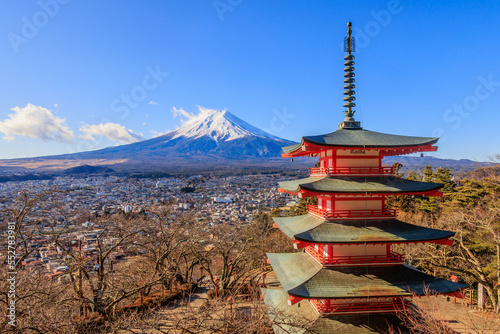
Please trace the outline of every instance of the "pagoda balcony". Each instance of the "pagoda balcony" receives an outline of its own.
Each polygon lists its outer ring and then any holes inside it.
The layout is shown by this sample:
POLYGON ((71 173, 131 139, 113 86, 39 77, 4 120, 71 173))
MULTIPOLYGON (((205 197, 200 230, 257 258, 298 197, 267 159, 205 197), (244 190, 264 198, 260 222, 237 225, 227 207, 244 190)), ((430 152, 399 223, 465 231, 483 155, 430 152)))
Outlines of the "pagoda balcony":
POLYGON ((372 313, 383 312, 395 312, 407 309, 411 304, 411 300, 400 298, 395 298, 391 301, 384 301, 356 303, 335 303, 334 301, 326 300, 311 299, 310 301, 320 315, 341 314, 349 314, 364 313, 368 312, 372 313))
POLYGON ((330 220, 335 219, 391 219, 396 217, 396 210, 391 209, 373 210, 335 210, 331 211, 324 209, 319 208, 317 205, 307 205, 308 213, 322 219, 330 220))
POLYGON ((317 168, 309 168, 309 172, 311 176, 323 176, 338 175, 336 176, 345 175, 350 175, 348 176, 357 175, 367 175, 371 176, 384 175, 394 175, 394 167, 319 167, 317 168))
POLYGON ((349 256, 332 256, 330 257, 324 256, 323 252, 319 252, 312 246, 305 247, 307 253, 311 256, 323 266, 327 267, 330 266, 353 265, 377 265, 398 264, 403 263, 403 255, 393 252, 388 255, 371 255, 349 256))

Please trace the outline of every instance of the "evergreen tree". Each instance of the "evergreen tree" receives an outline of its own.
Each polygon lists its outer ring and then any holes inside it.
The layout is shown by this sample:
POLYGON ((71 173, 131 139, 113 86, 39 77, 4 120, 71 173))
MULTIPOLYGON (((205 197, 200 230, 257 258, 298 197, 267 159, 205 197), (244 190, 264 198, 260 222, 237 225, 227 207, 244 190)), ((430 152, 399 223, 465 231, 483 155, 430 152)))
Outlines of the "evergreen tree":
POLYGON ((453 202, 463 207, 470 207, 478 205, 480 201, 482 201, 485 196, 500 192, 500 186, 488 181, 488 179, 478 181, 467 179, 463 179, 465 180, 461 180, 461 186, 457 187, 457 192, 452 195, 453 202))
POLYGON ((299 203, 295 209, 295 215, 302 215, 307 213, 307 205, 317 205, 317 197, 309 197, 307 198, 301 198, 299 202, 299 203))
POLYGON ((440 204, 451 200, 452 196, 455 191, 455 183, 452 181, 453 177, 450 170, 443 167, 436 168, 438 169, 434 173, 431 165, 426 165, 420 172, 422 176, 422 181, 427 182, 441 183, 445 185, 440 189, 443 193, 443 197, 432 197, 422 196, 417 199, 418 204, 418 208, 423 211, 429 213, 436 213, 440 208, 440 204))

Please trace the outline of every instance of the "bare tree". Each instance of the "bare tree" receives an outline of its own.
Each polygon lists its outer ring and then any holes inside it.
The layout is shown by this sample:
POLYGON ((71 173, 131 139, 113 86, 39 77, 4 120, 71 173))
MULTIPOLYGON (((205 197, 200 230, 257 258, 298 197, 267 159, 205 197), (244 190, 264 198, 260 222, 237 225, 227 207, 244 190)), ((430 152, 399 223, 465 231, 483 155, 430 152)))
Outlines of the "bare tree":
POLYGON ((199 261, 200 266, 204 269, 213 281, 217 278, 222 289, 226 289, 235 283, 238 282, 239 278, 243 277, 246 271, 250 269, 249 262, 249 257, 247 251, 249 247, 251 240, 242 233, 233 227, 225 226, 217 226, 212 229, 210 243, 202 247, 197 246, 193 247, 193 251, 196 255, 199 261))

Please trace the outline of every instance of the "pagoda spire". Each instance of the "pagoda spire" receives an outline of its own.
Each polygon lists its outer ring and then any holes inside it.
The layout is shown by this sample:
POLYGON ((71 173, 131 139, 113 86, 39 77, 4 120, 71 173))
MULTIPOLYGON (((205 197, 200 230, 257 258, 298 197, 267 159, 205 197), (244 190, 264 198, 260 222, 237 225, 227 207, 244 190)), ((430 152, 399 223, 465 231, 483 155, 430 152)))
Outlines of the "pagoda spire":
POLYGON ((343 122, 339 124, 339 128, 360 128, 360 122, 356 122, 353 117, 355 110, 351 109, 356 106, 354 102, 355 100, 355 94, 354 87, 355 89, 354 57, 353 52, 355 52, 355 39, 352 35, 352 31, 351 29, 352 23, 349 21, 347 24, 348 28, 347 32, 347 36, 344 40, 344 52, 347 52, 347 54, 344 58, 345 71, 344 76, 344 93, 345 97, 343 98, 344 102, 343 107, 348 108, 344 112, 346 117, 343 122))

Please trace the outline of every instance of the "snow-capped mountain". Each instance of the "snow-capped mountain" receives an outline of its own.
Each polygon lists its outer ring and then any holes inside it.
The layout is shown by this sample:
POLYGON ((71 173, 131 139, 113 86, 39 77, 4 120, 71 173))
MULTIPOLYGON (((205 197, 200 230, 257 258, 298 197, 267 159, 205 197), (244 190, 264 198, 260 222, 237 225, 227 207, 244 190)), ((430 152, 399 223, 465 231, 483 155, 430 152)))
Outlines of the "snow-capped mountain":
POLYGON ((157 163, 174 165, 178 164, 182 165, 196 161, 205 161, 215 163, 224 163, 230 160, 236 163, 241 160, 252 160, 264 157, 263 163, 270 158, 279 158, 282 152, 281 147, 293 144, 293 142, 274 136, 251 125, 225 110, 219 111, 200 108, 200 112, 197 116, 191 115, 178 129, 157 137, 139 142, 97 150, 65 155, 36 158, 35 159, 96 160, 125 160, 129 163, 142 164, 157 163))
POLYGON ((219 111, 200 108, 200 113, 186 121, 180 128, 172 132, 173 135, 172 140, 179 137, 192 138, 198 138, 207 137, 212 138, 215 142, 235 140, 250 136, 279 140, 281 139, 257 128, 251 125, 225 110, 219 111))
POLYGON ((207 110, 200 107, 200 113, 189 118, 180 128, 161 136, 138 143, 121 146, 121 148, 136 149, 144 154, 157 154, 160 150, 173 156, 183 155, 200 159, 217 158, 242 159, 254 157, 279 157, 282 152, 281 147, 292 144, 292 142, 274 136, 251 125, 227 111, 207 110))

